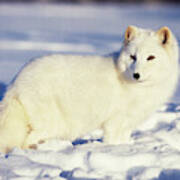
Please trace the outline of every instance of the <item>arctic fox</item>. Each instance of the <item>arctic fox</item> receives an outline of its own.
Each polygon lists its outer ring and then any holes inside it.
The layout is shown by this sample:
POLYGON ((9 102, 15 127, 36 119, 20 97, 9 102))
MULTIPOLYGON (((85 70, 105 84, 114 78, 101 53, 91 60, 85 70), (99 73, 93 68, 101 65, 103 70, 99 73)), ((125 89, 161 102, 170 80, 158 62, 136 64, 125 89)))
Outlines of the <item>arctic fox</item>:
POLYGON ((104 142, 110 144, 129 143, 131 133, 141 122, 145 120, 162 104, 171 96, 176 87, 178 76, 178 47, 177 42, 173 34, 167 27, 163 27, 156 31, 146 30, 133 26, 129 26, 126 30, 123 46, 117 59, 110 57, 82 56, 64 55, 53 55, 40 58, 33 61, 23 68, 10 87, 9 87, 1 104, 0 115, 0 152, 6 152, 10 150, 14 147, 25 148, 31 148, 45 140, 52 138, 58 138, 66 140, 73 140, 97 128, 101 128, 104 133, 104 142))

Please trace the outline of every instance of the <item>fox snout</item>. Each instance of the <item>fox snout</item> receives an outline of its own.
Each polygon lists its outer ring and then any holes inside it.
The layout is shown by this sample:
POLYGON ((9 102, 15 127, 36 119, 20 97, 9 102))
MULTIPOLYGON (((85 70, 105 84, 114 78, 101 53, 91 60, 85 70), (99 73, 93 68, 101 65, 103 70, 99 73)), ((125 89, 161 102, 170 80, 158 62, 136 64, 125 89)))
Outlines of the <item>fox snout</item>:
POLYGON ((137 80, 140 79, 140 74, 138 73, 133 73, 133 78, 137 80))

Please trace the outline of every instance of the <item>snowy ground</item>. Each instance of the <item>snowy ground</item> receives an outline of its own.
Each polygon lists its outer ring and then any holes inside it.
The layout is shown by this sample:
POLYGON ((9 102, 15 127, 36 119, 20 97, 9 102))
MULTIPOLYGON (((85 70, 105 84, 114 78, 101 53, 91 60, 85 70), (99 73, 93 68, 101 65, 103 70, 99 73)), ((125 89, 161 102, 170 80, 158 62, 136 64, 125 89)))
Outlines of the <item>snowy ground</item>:
MULTIPOLYGON (((121 46, 122 35, 126 27, 130 24, 137 25, 144 28, 150 28, 155 29, 165 25, 171 28, 180 41, 180 6, 164 5, 151 5, 147 6, 143 5, 136 6, 132 5, 105 5, 53 5, 31 4, 26 5, 18 4, 0 4, 0 90, 0 99, 6 88, 5 84, 9 84, 15 75, 26 62, 35 57, 48 54, 57 53, 92 54, 107 54, 118 50, 121 46)), ((37 151, 33 150, 24 151, 19 149, 15 149, 10 153, 6 155, 0 153, 0 179, 5 180, 13 179, 14 180, 56 180, 60 179, 77 180, 162 180, 180 180, 180 92, 180 83, 176 93, 172 99, 137 130, 133 134, 134 144, 128 145, 108 146, 101 143, 101 132, 97 130, 94 133, 72 143, 55 140, 52 140, 39 146, 37 151)))

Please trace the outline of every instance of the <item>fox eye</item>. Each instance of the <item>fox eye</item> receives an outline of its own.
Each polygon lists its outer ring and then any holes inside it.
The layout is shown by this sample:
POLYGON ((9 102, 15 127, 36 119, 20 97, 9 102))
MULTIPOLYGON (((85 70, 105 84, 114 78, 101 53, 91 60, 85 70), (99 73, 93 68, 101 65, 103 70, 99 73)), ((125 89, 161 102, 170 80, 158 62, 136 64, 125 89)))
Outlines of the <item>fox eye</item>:
POLYGON ((130 58, 134 61, 138 60, 137 59, 136 55, 130 55, 130 58))
POLYGON ((156 57, 152 55, 148 57, 147 60, 148 61, 154 60, 155 58, 156 57))

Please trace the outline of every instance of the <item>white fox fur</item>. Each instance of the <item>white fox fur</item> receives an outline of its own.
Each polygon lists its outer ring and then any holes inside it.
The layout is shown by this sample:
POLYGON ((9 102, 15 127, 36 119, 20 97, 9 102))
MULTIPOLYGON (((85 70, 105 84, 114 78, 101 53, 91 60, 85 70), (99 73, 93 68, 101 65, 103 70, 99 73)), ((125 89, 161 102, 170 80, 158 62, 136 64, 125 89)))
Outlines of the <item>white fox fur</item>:
POLYGON ((42 141, 52 138, 56 138, 72 140, 81 136, 97 128, 103 129, 104 133, 104 142, 111 144, 128 143, 130 139, 130 134, 140 123, 148 118, 161 104, 166 102, 173 92, 177 83, 178 75, 178 46, 175 38, 170 30, 166 27, 161 28, 157 32, 141 29, 130 25, 126 30, 124 43, 117 61, 110 57, 83 56, 63 55, 53 55, 40 58, 33 61, 23 68, 12 84, 8 89, 6 95, 1 103, 0 118, 0 152, 6 152, 10 150, 14 147, 25 148, 30 148, 42 141))

